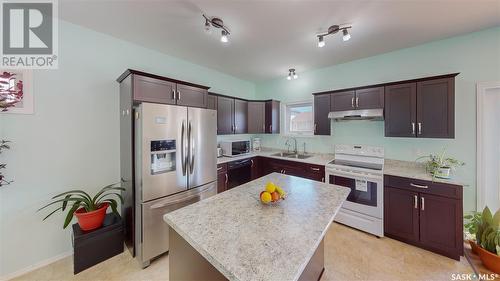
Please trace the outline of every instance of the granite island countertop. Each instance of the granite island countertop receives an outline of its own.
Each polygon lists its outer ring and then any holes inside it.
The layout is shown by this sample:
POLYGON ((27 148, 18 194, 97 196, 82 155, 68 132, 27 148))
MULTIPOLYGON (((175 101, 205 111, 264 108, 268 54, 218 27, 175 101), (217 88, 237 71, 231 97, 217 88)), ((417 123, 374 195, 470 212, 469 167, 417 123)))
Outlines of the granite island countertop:
POLYGON ((164 220, 185 240, 229 280, 297 280, 320 244, 339 209, 349 193, 351 189, 277 173, 273 173, 165 215, 164 220), (259 194, 269 180, 281 186, 288 194, 287 198, 276 205, 264 205, 259 202, 259 194))

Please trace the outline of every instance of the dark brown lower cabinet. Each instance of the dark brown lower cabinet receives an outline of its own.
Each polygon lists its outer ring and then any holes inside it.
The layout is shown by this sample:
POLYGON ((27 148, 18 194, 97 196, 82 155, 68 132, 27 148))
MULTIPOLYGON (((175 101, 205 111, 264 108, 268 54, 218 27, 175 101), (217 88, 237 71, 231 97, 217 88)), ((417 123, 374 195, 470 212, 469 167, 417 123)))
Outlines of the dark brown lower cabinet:
POLYGON ((262 165, 262 174, 265 175, 275 172, 305 178, 313 180, 320 181, 324 182, 325 168, 324 166, 285 160, 270 158, 263 158, 262 165))
POLYGON ((223 164, 218 164, 217 167, 217 193, 220 193, 227 190, 228 179, 227 168, 227 164, 225 163, 223 164))
POLYGON ((457 260, 463 255, 463 227, 462 186, 418 180, 386 175, 384 179, 384 231, 386 236, 432 251, 457 260))
POLYGON ((261 167, 260 162, 261 164, 261 157, 255 157, 251 159, 251 179, 253 180, 258 178, 261 177, 261 167))

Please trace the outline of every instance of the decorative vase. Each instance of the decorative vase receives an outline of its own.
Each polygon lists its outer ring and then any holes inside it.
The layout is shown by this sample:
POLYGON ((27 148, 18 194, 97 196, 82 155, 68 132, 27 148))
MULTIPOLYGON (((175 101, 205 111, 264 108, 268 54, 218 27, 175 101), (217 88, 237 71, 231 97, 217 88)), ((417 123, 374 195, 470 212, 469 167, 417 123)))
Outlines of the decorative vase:
POLYGON ((85 231, 88 231, 96 229, 102 226, 106 213, 106 211, 109 205, 108 203, 103 203, 97 210, 86 212, 84 208, 80 208, 75 212, 75 216, 77 217, 80 228, 85 231))
POLYGON ((439 167, 435 172, 435 177, 445 179, 449 179, 450 177, 451 168, 449 167, 439 167))
POLYGON ((499 256, 488 251, 478 246, 477 249, 480 259, 485 266, 485 267, 494 272, 498 274, 500 274, 500 256, 499 256))

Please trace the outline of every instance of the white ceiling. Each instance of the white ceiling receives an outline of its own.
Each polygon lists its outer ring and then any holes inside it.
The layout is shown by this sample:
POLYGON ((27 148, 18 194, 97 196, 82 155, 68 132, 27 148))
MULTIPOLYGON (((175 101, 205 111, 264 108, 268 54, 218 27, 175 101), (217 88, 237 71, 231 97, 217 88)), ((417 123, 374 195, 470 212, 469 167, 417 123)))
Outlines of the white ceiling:
POLYGON ((341 63, 378 54, 500 25, 500 1, 488 1, 476 0, 464 1, 454 0, 440 1, 416 0, 352 1, 248 0, 221 0, 155 1, 145 0, 123 1, 59 0, 60 17, 65 20, 187 60, 249 81, 258 81, 286 76, 289 67, 295 67, 298 73, 307 70, 341 63), (214 31, 211 35, 205 34, 202 14, 221 17, 231 30, 230 45, 224 45, 219 41, 220 33, 214 31), (352 24, 351 41, 343 42, 341 34, 326 37, 326 47, 318 49, 315 34, 326 30, 331 24, 352 24))

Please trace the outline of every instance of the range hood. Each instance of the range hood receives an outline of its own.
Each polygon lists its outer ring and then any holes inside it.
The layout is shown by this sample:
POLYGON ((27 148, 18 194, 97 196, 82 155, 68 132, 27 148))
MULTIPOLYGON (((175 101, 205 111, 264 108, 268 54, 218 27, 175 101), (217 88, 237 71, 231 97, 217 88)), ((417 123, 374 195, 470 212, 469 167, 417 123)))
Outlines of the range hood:
POLYGON ((383 109, 364 109, 362 110, 337 111, 331 112, 328 114, 328 118, 336 120, 373 120, 375 121, 384 120, 384 114, 383 109))

